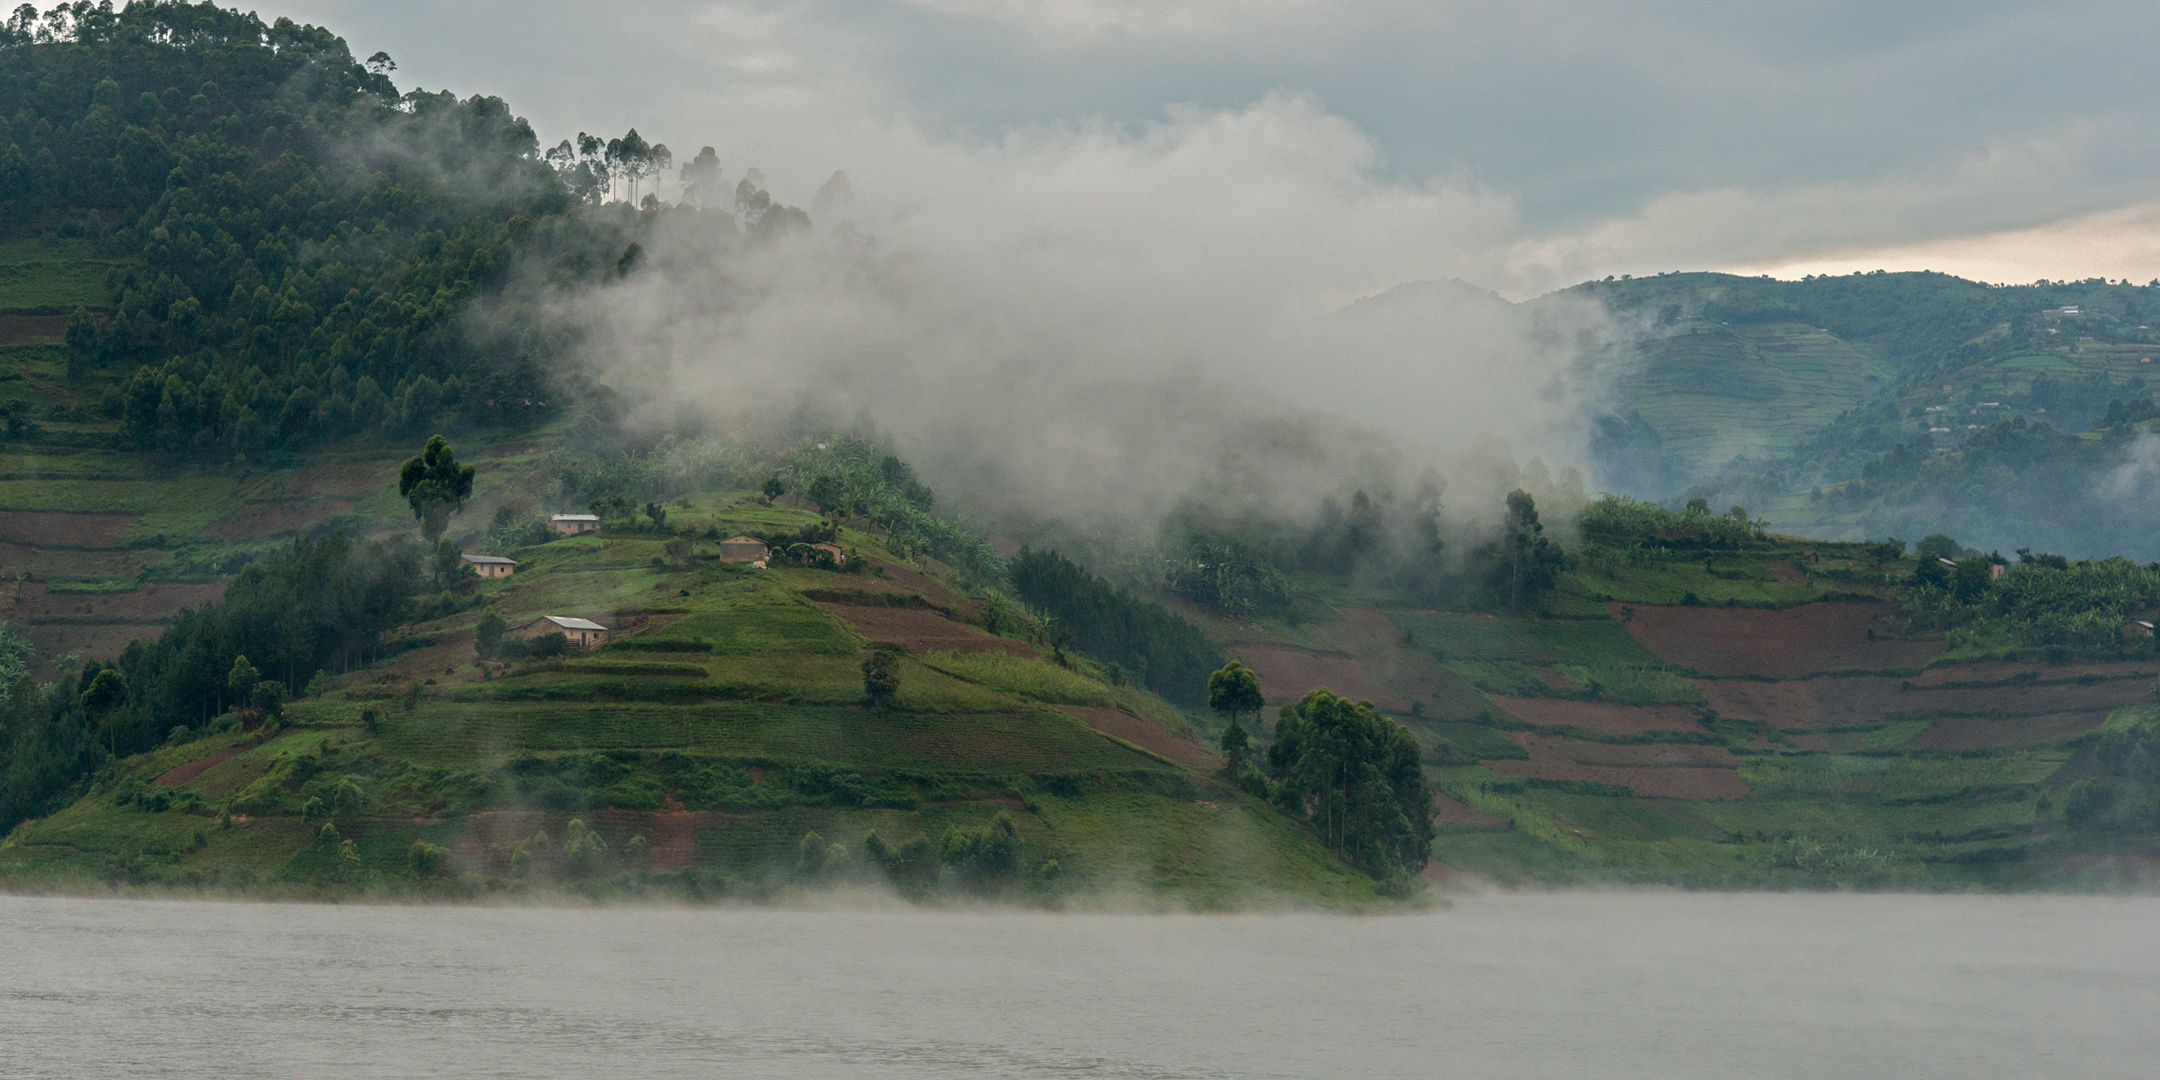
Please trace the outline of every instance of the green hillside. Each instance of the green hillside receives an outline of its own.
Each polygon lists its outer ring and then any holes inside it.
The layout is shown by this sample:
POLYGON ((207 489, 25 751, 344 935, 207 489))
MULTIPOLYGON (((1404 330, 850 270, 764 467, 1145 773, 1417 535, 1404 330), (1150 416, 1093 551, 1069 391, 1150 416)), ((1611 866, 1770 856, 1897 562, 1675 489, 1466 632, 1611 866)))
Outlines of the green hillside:
POLYGON ((622 528, 522 549, 516 575, 472 586, 456 613, 405 625, 390 642, 394 658, 324 680, 278 722, 258 727, 232 714, 100 770, 87 797, 16 829, 0 850, 0 873, 17 887, 64 887, 98 881, 272 890, 477 895, 549 882, 595 890, 753 896, 872 875, 822 847, 806 869, 805 836, 861 854, 871 831, 895 849, 1014 821, 1021 850, 1012 888, 1054 896, 1158 896, 1161 902, 1215 906, 1279 899, 1344 902, 1375 899, 1373 880, 1348 870, 1285 818, 1213 779, 1181 713, 1151 695, 1049 661, 1029 642, 993 636, 963 621, 974 603, 882 548, 878 535, 843 528, 836 541, 869 560, 863 573, 718 563, 705 536, 818 524, 808 509, 763 507, 750 493, 699 492, 675 500, 664 535, 622 528), (489 610, 516 624, 546 613, 594 615, 618 629, 597 654, 478 664, 472 626, 489 610), (864 707, 859 661, 870 638, 914 643, 899 663, 899 694, 888 707, 864 707), (357 861, 336 857, 317 835, 327 815, 357 861), (563 845, 588 829, 604 854, 572 855, 563 845), (416 842, 444 848, 440 864, 415 863, 416 842), (322 812, 343 786, 358 792, 354 806, 322 812), (666 544, 681 535, 700 537, 685 561, 666 544), (539 864, 513 867, 522 850, 539 864))
POLYGON ((1442 484, 1333 491, 1277 515, 1195 499, 1147 535, 1006 550, 950 511, 866 417, 844 427, 803 413, 760 431, 629 428, 625 402, 572 369, 536 298, 660 272, 639 244, 657 227, 703 230, 719 252, 783 241, 803 217, 752 189, 733 211, 612 199, 667 156, 631 134, 545 151, 500 100, 403 93, 328 32, 190 4, 81 11, 0 35, 0 618, 0 888, 224 891, 320 898, 779 897, 852 886, 929 899, 1186 907, 1402 904, 1426 884, 1672 883, 1701 887, 2105 888, 2147 881, 2160 853, 2160 708, 2152 704, 2160 566, 1990 547, 2152 557, 2151 480, 2133 468, 2160 419, 2145 384, 2150 288, 2094 282, 1999 289, 1932 274, 1776 281, 1690 274, 1578 286, 1641 329, 1619 399, 1598 419, 1608 485, 1672 502, 1601 498, 1570 522, 1546 521, 1528 490, 1490 508, 1445 505, 1442 484), (607 637, 588 651, 534 621, 583 619, 607 637), (357 134, 406 151, 355 164, 339 155, 357 134), (766 566, 720 557, 740 534, 770 545, 766 566), (438 431, 470 471, 413 458, 438 431), (477 578, 461 554, 515 559, 512 576, 477 578), (559 536, 549 515, 590 512, 598 530, 559 536), (482 195, 441 178, 471 172, 501 181, 482 195))
POLYGON ((1656 431, 1676 465, 1691 472, 1741 456, 1761 458, 1790 452, 1818 429, 1879 393, 1897 373, 1870 348, 1853 346, 1820 329, 1793 322, 1730 325, 1698 319, 1678 324, 1642 350, 1640 369, 1623 383, 1622 399, 1656 431))
POLYGON ((1746 505, 1794 533, 1834 539, 1947 532, 1987 548, 2039 547, 2081 556, 2160 557, 2136 462, 2133 424, 2153 416, 2135 404, 2153 395, 2151 361, 2160 355, 2160 286, 2093 280, 1996 287, 1930 273, 1875 273, 1786 281, 1691 273, 1589 283, 1566 292, 1595 296, 1638 330, 1622 354, 1621 394, 1598 428, 1601 465, 1612 488, 1647 497, 1746 505))

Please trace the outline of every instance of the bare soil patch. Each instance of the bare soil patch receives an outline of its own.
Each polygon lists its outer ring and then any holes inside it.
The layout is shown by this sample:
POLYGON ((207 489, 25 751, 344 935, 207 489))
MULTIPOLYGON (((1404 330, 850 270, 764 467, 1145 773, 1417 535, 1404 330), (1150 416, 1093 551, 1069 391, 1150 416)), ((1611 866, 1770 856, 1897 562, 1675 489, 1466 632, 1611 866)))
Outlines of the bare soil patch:
POLYGON ((211 767, 247 750, 248 746, 236 746, 220 750, 202 758, 175 767, 162 774, 153 781, 153 786, 178 787, 195 779, 211 767))
POLYGON ((395 459, 358 458, 345 457, 314 460, 301 468, 267 474, 260 483, 245 491, 242 497, 249 502, 290 501, 322 498, 328 496, 359 496, 386 485, 397 477, 399 466, 395 459))
POLYGON ((1467 828, 1494 828, 1507 826, 1509 822, 1505 819, 1479 811, 1449 796, 1435 794, 1433 801, 1437 823, 1445 825, 1467 828))
POLYGON ((0 315, 0 348, 25 345, 46 344, 64 343, 68 316, 56 315, 31 315, 7 313, 0 315))
POLYGON ((1485 884, 1482 880, 1464 871, 1434 859, 1428 861, 1419 877, 1430 886, 1446 890, 1474 890, 1485 884))
POLYGON ((44 624, 28 627, 28 634, 42 661, 49 663, 52 658, 78 653, 87 658, 114 658, 131 642, 139 638, 155 638, 164 628, 156 625, 120 625, 106 624, 84 625, 44 624))
POLYGON ((1404 644, 1402 633, 1384 614, 1371 609, 1344 608, 1341 620, 1324 628, 1329 640, 1351 655, 1365 674, 1394 700, 1447 700, 1460 680, 1449 673, 1429 652, 1404 644))
POLYGON ((125 550, 89 550, 69 548, 43 548, 0 542, 0 574, 12 576, 26 571, 36 578, 47 579, 102 581, 122 581, 135 578, 150 566, 166 558, 166 552, 149 549, 125 550))
POLYGON ((1035 648, 1026 642, 992 635, 975 627, 951 620, 935 610, 899 607, 873 607, 819 602, 818 607, 846 622, 872 641, 898 643, 912 652, 945 651, 968 652, 1000 651, 1023 657, 1036 656, 1035 648))
POLYGON ((75 593, 51 591, 46 585, 35 583, 0 586, 0 618, 30 622, 43 618, 58 617, 73 620, 111 620, 152 625, 169 619, 185 608, 198 608, 222 598, 226 588, 225 582, 191 583, 163 582, 124 592, 75 593))
POLYGON ((224 539, 269 536, 296 531, 317 524, 349 509, 356 503, 353 499, 316 499, 304 501, 277 501, 244 503, 232 513, 205 527, 202 534, 224 539))
POLYGON ((1297 701, 1316 688, 1325 688, 1342 697, 1353 700, 1369 700, 1378 708, 1397 712, 1409 710, 1411 701, 1393 688, 1375 680, 1354 657, 1337 654, 1323 654, 1287 646, 1243 646, 1230 651, 1256 673, 1266 700, 1270 705, 1297 701))
POLYGON ((121 535, 136 519, 135 515, 107 513, 83 513, 48 511, 0 510, 0 540, 34 546, 51 547, 112 548, 117 546, 121 535))
POLYGON ((1206 770, 1220 769, 1224 761, 1197 743, 1173 735, 1155 722, 1119 709, 1099 706, 1060 706, 1061 710, 1095 730, 1116 737, 1181 765, 1206 770))
POLYGON ((1960 751, 1991 749, 2026 749, 2060 744, 2096 728, 2108 718, 2108 711, 2092 711, 1997 719, 1970 717, 1940 718, 1921 736, 1906 744, 1905 749, 1960 751))
MULTIPOLYGON (((1888 604, 1828 601, 1780 610, 1733 608, 1635 606, 1633 618, 1622 625, 1659 657, 1708 675, 1791 678, 1832 671, 1917 669, 1943 650, 1939 639, 1913 641, 1888 639, 1895 612, 1888 604), (1870 641, 1870 628, 1880 636, 1870 641)), ((1609 604, 1617 619, 1619 605, 1609 604)))
POLYGON ((1788 731, 1884 723, 1896 715, 1939 712, 2013 717, 2108 710, 2144 700, 2151 684, 2141 679, 2104 680, 2086 684, 1992 686, 1961 689, 1930 688, 1919 682, 1890 677, 1857 676, 1820 678, 1773 683, 1703 680, 1698 683, 1710 705, 1722 715, 1765 723, 1788 731))
POLYGON ((1687 760, 1693 755, 1675 754, 1669 763, 1628 762, 1608 764, 1624 750, 1723 751, 1720 747, 1688 747, 1670 746, 1626 747, 1544 738, 1524 733, 1512 733, 1531 755, 1530 760, 1499 760, 1486 763, 1487 767, 1502 775, 1566 781, 1585 781, 1625 786, 1641 798, 1724 799, 1744 797, 1748 791, 1733 767, 1713 764, 1706 758, 1687 760))
POLYGON ((1609 735, 1635 735, 1650 732, 1702 732, 1696 710, 1676 705, 1633 706, 1611 703, 1558 699, 1495 697, 1493 699, 1510 714, 1528 723, 1543 726, 1570 726, 1609 735))
POLYGON ((215 762, 195 779, 197 789, 206 799, 221 799, 263 775, 267 767, 263 759, 241 756, 215 762))
POLYGON ((886 570, 883 578, 867 577, 862 579, 863 587, 870 587, 873 582, 892 585, 894 592, 919 594, 932 604, 952 610, 973 613, 976 601, 952 590, 943 584, 910 568, 893 564, 882 564, 886 570))

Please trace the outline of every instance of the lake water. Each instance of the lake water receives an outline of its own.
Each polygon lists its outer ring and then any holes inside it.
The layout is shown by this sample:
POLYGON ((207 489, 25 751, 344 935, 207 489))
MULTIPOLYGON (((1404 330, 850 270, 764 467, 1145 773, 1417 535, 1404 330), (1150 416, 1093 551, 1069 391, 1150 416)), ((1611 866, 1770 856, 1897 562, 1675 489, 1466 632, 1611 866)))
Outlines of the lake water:
POLYGON ((1658 1077, 2153 1077, 2160 1065, 2160 901, 2143 898, 1562 894, 1471 897, 1433 914, 1395 917, 1046 915, 870 910, 436 908, 0 898, 0 1074, 9 1077, 922 1077, 1658 1077))

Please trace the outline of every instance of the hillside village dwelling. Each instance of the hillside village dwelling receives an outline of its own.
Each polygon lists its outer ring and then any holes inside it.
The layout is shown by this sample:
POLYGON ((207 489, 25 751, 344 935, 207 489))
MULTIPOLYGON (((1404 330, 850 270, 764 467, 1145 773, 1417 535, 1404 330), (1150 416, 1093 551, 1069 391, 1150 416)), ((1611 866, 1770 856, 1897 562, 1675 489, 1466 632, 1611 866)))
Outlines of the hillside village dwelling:
POLYGON ((2122 637, 2126 640, 2141 638, 2151 638, 2155 636, 2155 624, 2149 621, 2139 620, 2129 620, 2124 623, 2121 630, 2122 637))
POLYGON ((769 559, 769 548, 764 542, 748 536, 736 536, 719 542, 719 558, 724 562, 743 562, 762 564, 769 559))
POLYGON ((556 514, 550 516, 550 526, 556 531, 565 535, 575 535, 598 530, 599 520, 595 514, 556 514))
POLYGON ((548 615, 540 617, 518 627, 516 631, 523 638, 536 638, 548 633, 559 632, 564 634, 572 646, 582 649, 591 649, 605 642, 607 628, 597 622, 577 617, 548 615))
POLYGON ((819 543, 811 545, 813 550, 825 552, 830 556, 835 566, 845 565, 846 559, 846 554, 839 546, 829 543, 819 543))
POLYGON ((491 579, 510 576, 514 571, 516 565, 515 561, 504 557, 463 553, 460 558, 466 563, 472 566, 478 577, 491 579))

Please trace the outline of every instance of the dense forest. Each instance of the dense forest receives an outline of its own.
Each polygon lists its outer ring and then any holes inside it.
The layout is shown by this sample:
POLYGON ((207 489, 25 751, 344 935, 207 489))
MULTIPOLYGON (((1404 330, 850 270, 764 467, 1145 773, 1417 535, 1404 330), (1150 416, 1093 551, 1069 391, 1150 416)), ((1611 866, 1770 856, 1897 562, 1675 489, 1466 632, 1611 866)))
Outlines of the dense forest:
MULTIPOLYGON (((562 409, 546 360, 564 344, 533 307, 548 288, 601 282, 636 268, 637 238, 660 215, 696 215, 701 227, 733 232, 790 226, 801 214, 746 186, 731 209, 709 191, 675 206, 608 199, 672 163, 671 152, 636 135, 607 140, 586 134, 544 153, 533 130, 498 98, 397 90, 387 55, 356 61, 342 40, 322 29, 179 0, 126 6, 78 2, 42 15, 25 6, 0 29, 0 227, 82 242, 137 263, 114 274, 110 310, 73 312, 66 337, 71 373, 103 372, 124 380, 101 404, 129 447, 171 458, 220 462, 362 433, 410 435, 452 426, 535 423, 562 409)), ((719 174, 710 147, 682 167, 689 188, 715 187, 719 174)))

